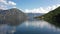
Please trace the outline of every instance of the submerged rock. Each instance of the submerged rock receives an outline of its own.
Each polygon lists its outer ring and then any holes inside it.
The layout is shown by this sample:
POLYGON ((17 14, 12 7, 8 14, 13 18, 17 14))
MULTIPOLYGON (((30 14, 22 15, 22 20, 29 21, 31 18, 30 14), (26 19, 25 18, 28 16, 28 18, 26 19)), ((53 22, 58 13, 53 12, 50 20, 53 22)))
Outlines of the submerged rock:
POLYGON ((0 10, 0 24, 9 24, 11 26, 15 26, 20 24, 27 19, 26 18, 25 12, 24 14, 21 10, 14 8, 7 10, 0 10))

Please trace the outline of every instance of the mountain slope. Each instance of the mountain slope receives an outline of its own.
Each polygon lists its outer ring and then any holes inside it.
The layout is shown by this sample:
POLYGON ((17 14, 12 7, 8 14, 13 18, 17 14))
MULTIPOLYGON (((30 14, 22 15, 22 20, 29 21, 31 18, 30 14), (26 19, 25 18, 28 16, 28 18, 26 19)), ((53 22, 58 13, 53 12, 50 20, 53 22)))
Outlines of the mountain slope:
POLYGON ((1 10, 0 13, 0 24, 6 24, 13 25, 17 25, 23 22, 26 18, 25 12, 24 14, 21 10, 20 10, 16 8, 11 8, 13 9, 5 10, 1 10))
POLYGON ((60 7, 56 8, 55 10, 53 10, 46 14, 41 16, 35 18, 37 18, 42 19, 51 23, 57 26, 60 26, 60 7))

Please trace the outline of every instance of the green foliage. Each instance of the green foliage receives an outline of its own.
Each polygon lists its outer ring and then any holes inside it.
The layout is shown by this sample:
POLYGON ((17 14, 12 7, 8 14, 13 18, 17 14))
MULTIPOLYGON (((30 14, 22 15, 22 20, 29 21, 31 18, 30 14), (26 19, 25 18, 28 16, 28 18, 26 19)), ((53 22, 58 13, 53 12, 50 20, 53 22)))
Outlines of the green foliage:
MULTIPOLYGON (((60 7, 56 8, 55 10, 53 10, 46 14, 35 18, 39 18, 49 22, 50 23, 60 27, 60 21, 59 23, 57 22, 58 20, 56 22, 56 18, 58 18, 58 17, 55 16, 59 15, 60 17, 59 13, 60 15, 60 7), (45 18, 42 18, 43 17, 45 18)), ((59 18, 59 19, 60 19, 60 18, 59 18)))

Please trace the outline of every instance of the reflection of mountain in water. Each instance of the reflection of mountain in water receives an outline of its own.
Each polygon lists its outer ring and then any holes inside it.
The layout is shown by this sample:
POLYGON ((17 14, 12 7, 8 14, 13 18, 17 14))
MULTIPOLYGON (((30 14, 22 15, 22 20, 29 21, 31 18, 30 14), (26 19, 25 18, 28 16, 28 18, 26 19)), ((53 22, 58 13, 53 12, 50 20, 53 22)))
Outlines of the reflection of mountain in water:
POLYGON ((58 27, 60 27, 60 6, 55 9, 51 11, 46 14, 41 16, 35 17, 36 18, 42 19, 58 27))
MULTIPOLYGON (((52 25, 45 21, 41 20, 37 21, 39 20, 32 20, 32 19, 34 16, 31 14, 29 14, 28 17, 32 17, 32 18, 28 18, 31 19, 24 22, 18 26, 16 28, 16 32, 13 33, 16 34, 60 34, 60 28, 58 28, 53 25, 52 25), (33 16, 31 16, 31 15, 32 15, 33 16), (30 20, 31 20, 31 21, 30 22, 30 20)), ((4 28, 2 32, 8 30, 9 31, 10 30, 11 32, 11 27, 7 26, 4 25, 4 28)), ((1 29, 0 28, 0 30, 1 30, 1 29)))
POLYGON ((26 19, 26 17, 25 13, 24 13, 20 10, 16 8, 11 8, 13 9, 5 10, 0 10, 0 24, 5 24, 14 25, 18 25, 19 24, 26 19))
POLYGON ((49 23, 42 20, 40 21, 27 21, 25 22, 21 25, 17 27, 17 32, 14 33, 16 34, 60 34, 60 29, 55 27, 54 25, 49 24, 49 23))

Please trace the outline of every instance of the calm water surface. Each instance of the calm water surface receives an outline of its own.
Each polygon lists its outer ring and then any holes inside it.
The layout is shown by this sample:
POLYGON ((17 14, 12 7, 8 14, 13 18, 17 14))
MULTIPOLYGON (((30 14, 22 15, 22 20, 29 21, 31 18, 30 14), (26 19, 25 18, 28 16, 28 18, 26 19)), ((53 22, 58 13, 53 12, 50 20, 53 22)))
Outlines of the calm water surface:
POLYGON ((25 21, 24 23, 17 27, 17 32, 16 30, 15 34, 60 34, 60 28, 58 28, 53 25, 52 25, 45 21, 41 20, 35 20, 31 21, 25 21))
MULTIPOLYGON (((28 20, 24 22, 18 26, 16 27, 16 31, 12 34, 60 34, 60 28, 56 27, 55 26, 48 23, 48 22, 41 20, 37 20, 31 19, 29 20, 28 20)), ((7 34, 9 33, 6 33, 12 30, 13 30, 11 26, 3 25, 1 27, 0 25, 0 33, 3 34, 1 32, 3 32, 7 34)))

